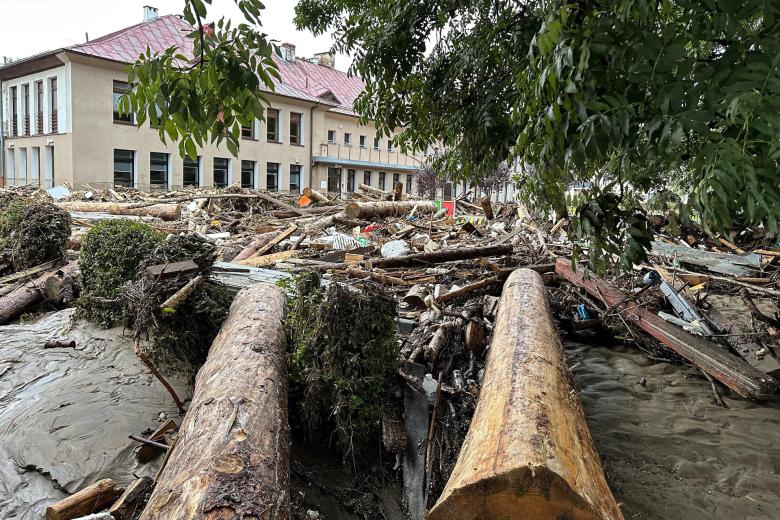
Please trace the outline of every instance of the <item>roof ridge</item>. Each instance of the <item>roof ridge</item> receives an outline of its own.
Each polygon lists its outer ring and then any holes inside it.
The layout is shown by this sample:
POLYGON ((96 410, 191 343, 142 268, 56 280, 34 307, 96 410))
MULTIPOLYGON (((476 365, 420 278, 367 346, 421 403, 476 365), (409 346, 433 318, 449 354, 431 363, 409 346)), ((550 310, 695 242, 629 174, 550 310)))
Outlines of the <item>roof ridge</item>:
POLYGON ((169 18, 174 17, 184 22, 178 15, 172 14, 165 15, 162 15, 150 20, 140 22, 135 24, 118 30, 99 37, 84 43, 76 44, 66 48, 70 49, 76 48, 87 45, 98 43, 105 43, 121 36, 132 30, 155 23, 165 18, 169 18))

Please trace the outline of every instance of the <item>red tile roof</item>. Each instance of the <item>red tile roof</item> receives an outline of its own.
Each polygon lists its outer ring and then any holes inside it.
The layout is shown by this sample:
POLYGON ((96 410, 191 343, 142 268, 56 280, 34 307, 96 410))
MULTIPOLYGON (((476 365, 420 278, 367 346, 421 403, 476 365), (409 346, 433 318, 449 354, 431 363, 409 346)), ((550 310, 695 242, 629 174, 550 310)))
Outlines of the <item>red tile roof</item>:
MULTIPOLYGON (((161 52, 172 46, 176 46, 186 56, 193 56, 194 42, 186 36, 193 31, 192 27, 178 16, 166 15, 147 22, 140 23, 93 40, 87 43, 71 46, 68 50, 120 62, 131 63, 149 48, 153 52, 161 52)), ((333 112, 355 115, 353 103, 364 87, 363 81, 359 78, 333 68, 323 66, 301 59, 287 61, 278 56, 274 56, 282 81, 275 81, 275 92, 281 95, 334 106, 333 112)))

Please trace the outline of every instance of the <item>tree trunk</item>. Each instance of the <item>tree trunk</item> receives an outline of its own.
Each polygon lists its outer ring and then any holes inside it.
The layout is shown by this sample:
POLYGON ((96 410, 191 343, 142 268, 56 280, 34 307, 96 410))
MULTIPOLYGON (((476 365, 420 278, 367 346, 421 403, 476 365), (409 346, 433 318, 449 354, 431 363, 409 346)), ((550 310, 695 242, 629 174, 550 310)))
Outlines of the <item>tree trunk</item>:
POLYGON ((103 479, 47 507, 45 512, 47 520, 71 520, 91 513, 100 511, 107 506, 112 503, 122 494, 124 490, 116 487, 115 481, 111 479, 103 479))
POLYGON ((375 197, 382 199, 384 199, 390 195, 390 192, 386 192, 386 191, 363 184, 359 184, 359 189, 375 197))
POLYGON ((44 292, 48 278, 60 276, 61 272, 63 277, 74 277, 78 270, 78 266, 77 262, 71 262, 59 269, 51 271, 1 297, 0 298, 0 325, 4 324, 23 313, 25 310, 33 305, 43 301, 46 297, 44 292))
POLYGON ((437 209, 435 203, 431 201, 381 201, 379 202, 365 202, 359 203, 355 202, 347 204, 345 211, 348 216, 357 219, 369 219, 381 217, 396 216, 400 216, 410 212, 416 207, 416 213, 433 213, 437 209))
POLYGON ((311 188, 307 187, 303 189, 303 194, 313 201, 320 202, 329 202, 328 198, 319 192, 311 188))
POLYGON ((593 446, 579 399, 571 385, 560 342, 548 308, 546 291, 541 277, 535 271, 520 269, 512 274, 505 284, 487 362, 484 382, 470 428, 460 452, 456 465, 440 498, 427 517, 428 520, 464 520, 513 518, 618 520, 623 518, 604 477, 599 457, 593 446))
POLYGON ((409 267, 417 265, 434 264, 459 260, 463 260, 486 257, 510 255, 513 251, 513 246, 509 245, 490 246, 442 250, 433 252, 423 253, 417 253, 398 257, 373 259, 369 261, 372 267, 380 267, 384 268, 397 267, 409 267))
POLYGON ((136 216, 142 217, 146 216, 159 218, 168 221, 179 220, 181 216, 181 208, 179 204, 166 204, 162 203, 143 207, 133 207, 133 204, 129 203, 89 202, 61 202, 57 204, 66 211, 85 212, 89 213, 94 212, 107 213, 113 215, 136 216))
POLYGON ((258 250, 280 234, 282 230, 281 229, 276 231, 260 234, 235 257, 231 262, 237 262, 245 259, 255 254, 258 250))
POLYGON ((289 444, 287 405, 286 343, 282 327, 284 295, 280 289, 270 284, 255 284, 241 290, 232 305, 228 316, 212 345, 206 362, 197 375, 192 403, 183 421, 176 444, 142 515, 141 520, 164 519, 228 519, 251 518, 267 520, 288 519, 290 515, 289 444))

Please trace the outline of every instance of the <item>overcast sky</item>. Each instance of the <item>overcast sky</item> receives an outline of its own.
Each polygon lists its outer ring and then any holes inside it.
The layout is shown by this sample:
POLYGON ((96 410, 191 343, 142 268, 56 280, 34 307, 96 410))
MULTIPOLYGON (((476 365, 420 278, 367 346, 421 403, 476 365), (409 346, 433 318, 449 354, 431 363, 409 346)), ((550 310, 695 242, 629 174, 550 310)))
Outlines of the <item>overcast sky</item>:
MULTIPOLYGON (((3 22, 0 31, 0 56, 19 58, 84 42, 87 32, 91 39, 143 21, 143 5, 151 5, 158 8, 160 14, 181 14, 185 0, 0 0, 0 18, 3 22)), ((332 43, 329 35, 316 38, 310 33, 296 31, 293 23, 295 0, 264 0, 266 8, 262 15, 264 30, 273 39, 295 44, 297 57, 311 57, 314 53, 329 50, 332 43)), ((233 0, 213 0, 209 10, 209 19, 216 20, 223 16, 238 21, 244 20, 233 0)), ((350 64, 349 56, 338 55, 335 67, 345 71, 350 64)))

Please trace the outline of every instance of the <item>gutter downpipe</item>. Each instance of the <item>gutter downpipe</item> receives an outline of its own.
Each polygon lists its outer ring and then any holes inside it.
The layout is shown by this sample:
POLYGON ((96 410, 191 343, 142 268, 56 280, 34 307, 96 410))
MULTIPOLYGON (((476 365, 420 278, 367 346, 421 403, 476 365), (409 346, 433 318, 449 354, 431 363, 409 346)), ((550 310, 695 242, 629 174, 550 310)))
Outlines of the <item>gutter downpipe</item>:
POLYGON ((318 103, 312 106, 310 110, 309 129, 309 170, 309 177, 308 186, 310 189, 314 189, 312 185, 313 173, 314 162, 313 161, 313 129, 314 125, 313 116, 315 109, 319 107, 318 103))

